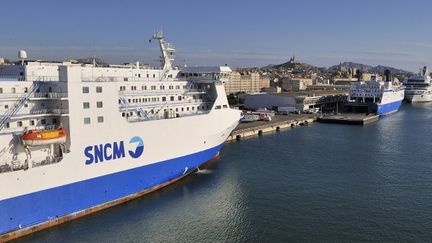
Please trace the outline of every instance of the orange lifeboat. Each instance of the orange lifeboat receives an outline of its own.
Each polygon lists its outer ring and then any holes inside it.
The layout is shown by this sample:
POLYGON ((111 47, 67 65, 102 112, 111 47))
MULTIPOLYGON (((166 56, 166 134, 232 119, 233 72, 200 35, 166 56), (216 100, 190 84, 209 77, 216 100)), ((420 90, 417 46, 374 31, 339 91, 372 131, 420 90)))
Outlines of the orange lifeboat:
POLYGON ((24 145, 31 146, 47 145, 52 144, 62 144, 66 142, 66 139, 67 133, 64 129, 60 127, 61 128, 49 130, 41 130, 43 131, 33 130, 25 131, 22 137, 24 145))

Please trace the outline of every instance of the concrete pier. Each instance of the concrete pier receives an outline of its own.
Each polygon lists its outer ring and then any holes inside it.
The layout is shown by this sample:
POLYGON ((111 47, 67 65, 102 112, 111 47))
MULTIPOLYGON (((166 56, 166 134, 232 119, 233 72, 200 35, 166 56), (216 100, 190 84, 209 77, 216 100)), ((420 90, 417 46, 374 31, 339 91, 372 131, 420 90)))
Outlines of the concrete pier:
POLYGON ((315 121, 316 117, 312 115, 308 115, 302 114, 300 115, 291 114, 287 115, 275 115, 271 121, 260 121, 245 123, 240 123, 227 139, 227 141, 234 141, 243 139, 249 137, 256 136, 260 136, 266 133, 277 131, 287 128, 298 126, 306 125, 315 121))
POLYGON ((335 123, 340 124, 361 125, 365 125, 376 121, 379 119, 379 115, 375 115, 369 114, 370 115, 365 114, 353 113, 340 113, 342 114, 337 114, 318 118, 318 121, 324 123, 335 123))

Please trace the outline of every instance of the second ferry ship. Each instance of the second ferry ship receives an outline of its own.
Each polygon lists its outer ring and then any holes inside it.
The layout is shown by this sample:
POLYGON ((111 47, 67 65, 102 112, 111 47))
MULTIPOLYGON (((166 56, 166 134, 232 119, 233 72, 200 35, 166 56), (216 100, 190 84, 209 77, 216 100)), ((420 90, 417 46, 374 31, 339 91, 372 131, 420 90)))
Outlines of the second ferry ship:
POLYGON ((152 38, 158 41, 162 54, 162 68, 156 69, 137 63, 133 64, 101 66, 94 64, 80 64, 72 62, 57 63, 36 61, 23 61, 27 54, 21 51, 22 65, 0 65, 0 186, 0 241, 16 238, 120 203, 160 188, 187 175, 217 155, 226 139, 239 122, 240 112, 229 107, 223 83, 229 78, 231 70, 228 66, 214 67, 194 67, 181 70, 173 66, 175 48, 158 32, 152 38))
POLYGON ((346 107, 355 112, 363 112, 371 114, 384 115, 398 111, 404 98, 404 88, 398 81, 391 81, 390 72, 386 69, 385 76, 385 81, 379 81, 375 75, 371 77, 371 80, 365 81, 360 80, 360 74, 358 74, 359 77, 359 81, 352 85, 350 90, 346 107))

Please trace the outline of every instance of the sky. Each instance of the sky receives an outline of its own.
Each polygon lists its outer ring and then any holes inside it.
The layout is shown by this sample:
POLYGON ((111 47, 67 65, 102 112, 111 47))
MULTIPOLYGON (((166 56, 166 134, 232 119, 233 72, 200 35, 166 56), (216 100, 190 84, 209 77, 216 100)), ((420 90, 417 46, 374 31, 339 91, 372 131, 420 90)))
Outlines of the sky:
POLYGON ((123 63, 137 60, 156 65, 160 54, 156 42, 149 43, 147 39, 157 30, 162 30, 168 42, 172 42, 177 48, 176 65, 216 65, 227 64, 233 67, 257 67, 286 62, 293 54, 302 62, 320 66, 330 66, 346 61, 358 62, 371 65, 386 65, 413 71, 424 65, 432 66, 432 1, 422 0, 403 1, 399 0, 262 0, 207 0, 157 0, 150 1, 128 0, 117 1, 75 0, 65 1, 55 0, 21 0, 19 1, 1 1, 0 6, 1 25, 0 34, 0 56, 16 61, 18 50, 23 49, 27 51, 29 59, 58 60, 75 59, 96 56, 112 63, 123 63))

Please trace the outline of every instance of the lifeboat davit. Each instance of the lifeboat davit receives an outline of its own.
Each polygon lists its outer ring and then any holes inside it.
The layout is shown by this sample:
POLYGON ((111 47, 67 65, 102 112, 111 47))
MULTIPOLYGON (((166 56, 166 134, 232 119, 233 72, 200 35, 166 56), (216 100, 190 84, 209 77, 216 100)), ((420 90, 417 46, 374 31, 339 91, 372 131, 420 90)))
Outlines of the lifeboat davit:
POLYGON ((59 129, 45 130, 40 131, 36 130, 33 130, 25 131, 22 137, 23 141, 23 144, 29 146, 36 146, 54 144, 62 144, 66 142, 66 138, 67 134, 65 130, 62 128, 57 128, 59 129))

